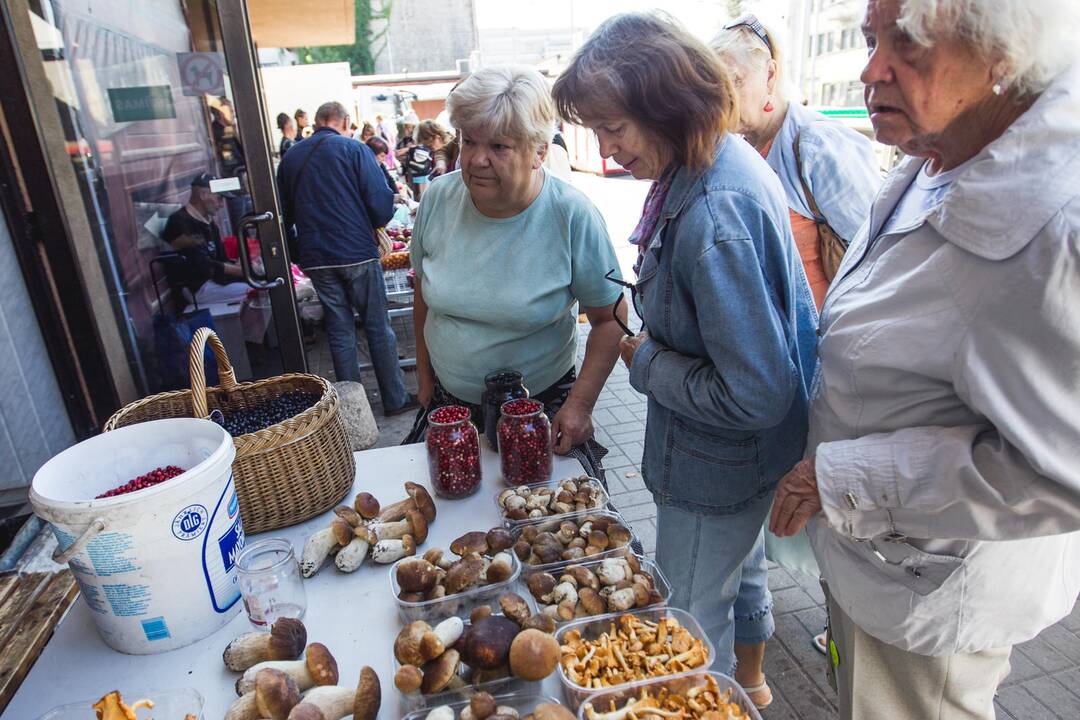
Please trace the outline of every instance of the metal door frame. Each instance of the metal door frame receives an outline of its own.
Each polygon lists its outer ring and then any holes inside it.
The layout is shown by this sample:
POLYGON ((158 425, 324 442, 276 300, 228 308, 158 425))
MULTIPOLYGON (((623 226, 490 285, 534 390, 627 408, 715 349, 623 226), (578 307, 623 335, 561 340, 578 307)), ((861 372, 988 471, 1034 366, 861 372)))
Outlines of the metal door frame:
MULTIPOLYGON (((257 223, 267 280, 283 279, 285 283, 269 290, 273 315, 284 372, 307 372, 307 363, 293 289, 289 258, 286 249, 271 151, 271 140, 265 122, 265 106, 255 46, 251 34, 247 3, 242 0, 216 0, 223 47, 228 69, 228 77, 238 111, 235 119, 243 146, 248 185, 256 214, 272 213, 271 217, 257 223)), ((245 255, 241 240, 241 256, 245 255)))

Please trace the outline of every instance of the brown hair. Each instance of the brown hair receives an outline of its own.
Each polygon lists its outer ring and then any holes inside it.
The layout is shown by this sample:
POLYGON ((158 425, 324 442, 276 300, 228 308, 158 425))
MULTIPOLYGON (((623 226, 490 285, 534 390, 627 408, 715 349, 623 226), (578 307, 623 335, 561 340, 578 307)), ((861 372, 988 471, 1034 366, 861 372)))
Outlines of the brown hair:
POLYGON ((584 118, 604 119, 620 112, 630 116, 650 134, 669 145, 676 159, 691 170, 700 171, 711 165, 717 141, 737 122, 737 102, 730 76, 715 54, 668 15, 659 12, 619 14, 604 22, 576 53, 570 65, 554 84, 553 93, 559 114, 568 121, 581 124, 584 118))
POLYGON ((421 144, 428 144, 437 138, 446 139, 446 133, 436 121, 432 120, 423 120, 418 126, 416 130, 416 141, 421 144))

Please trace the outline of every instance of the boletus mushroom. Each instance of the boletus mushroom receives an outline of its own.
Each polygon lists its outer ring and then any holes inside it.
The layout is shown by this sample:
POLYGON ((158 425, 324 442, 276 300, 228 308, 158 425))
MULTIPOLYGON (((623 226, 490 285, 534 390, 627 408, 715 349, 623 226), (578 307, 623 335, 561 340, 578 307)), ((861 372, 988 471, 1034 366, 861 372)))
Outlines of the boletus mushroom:
POLYGON ((401 592, 410 593, 425 593, 434 587, 439 576, 437 567, 423 558, 412 558, 399 562, 395 569, 395 577, 401 592))
POLYGON ((300 701, 300 692, 294 680, 283 672, 268 667, 259 671, 256 676, 253 690, 243 695, 232 704, 226 713, 224 720, 260 720, 266 718, 270 720, 286 720, 294 706, 300 701))
POLYGON ((353 688, 338 686, 322 686, 313 688, 304 695, 303 701, 294 707, 288 716, 288 720, 339 720, 343 718, 352 718, 352 720, 376 720, 381 703, 381 688, 378 676, 372 668, 364 666, 361 671, 357 686, 353 688))
POLYGON ((416 550, 416 546, 412 536, 407 534, 399 539, 391 539, 379 540, 374 546, 371 552, 372 560, 380 564, 391 564, 404 557, 413 556, 416 550))
POLYGON ((378 500, 371 494, 367 492, 360 492, 354 500, 354 510, 365 520, 372 520, 378 516, 380 512, 380 505, 378 500))
POLYGON ((360 567, 367 555, 369 547, 376 543, 377 539, 370 529, 364 526, 358 526, 353 529, 353 536, 345 546, 341 548, 335 557, 335 564, 341 572, 351 573, 360 567))
POLYGON ((422 544, 426 541, 428 534, 428 522, 421 512, 415 509, 407 511, 405 516, 402 520, 377 524, 373 528, 374 532, 379 539, 396 539, 411 534, 417 545, 422 544))
POLYGON ((306 628, 299 619, 282 617, 273 623, 270 633, 253 632, 241 635, 228 644, 223 653, 223 660, 227 668, 236 672, 243 672, 258 663, 270 660, 290 660, 298 658, 303 651, 307 640, 306 628))
POLYGON ((301 693, 317 685, 336 685, 339 679, 337 662, 326 646, 320 643, 313 643, 307 647, 304 658, 291 661, 267 661, 259 663, 246 670, 236 684, 237 695, 242 695, 254 690, 258 673, 264 669, 275 669, 292 678, 301 693))
POLYGON ((352 526, 345 520, 336 516, 329 527, 316 532, 307 538, 302 552, 300 566, 303 577, 312 577, 319 571, 329 556, 340 547, 347 544, 355 537, 352 526))
POLYGON ((405 489, 408 495, 406 499, 385 507, 377 515, 378 522, 383 523, 398 521, 405 517, 406 513, 412 509, 419 510, 424 516, 428 523, 434 522, 436 518, 436 505, 425 487, 412 482, 405 482, 405 489))
POLYGON ((520 628, 517 623, 506 617, 493 615, 481 619, 467 630, 464 637, 465 661, 471 667, 479 669, 493 669, 507 663, 511 645, 520 628))
POLYGON ((511 672, 514 676, 527 681, 539 681, 549 676, 557 667, 560 656, 560 646, 553 636, 535 629, 526 629, 516 635, 511 645, 509 659, 511 672))

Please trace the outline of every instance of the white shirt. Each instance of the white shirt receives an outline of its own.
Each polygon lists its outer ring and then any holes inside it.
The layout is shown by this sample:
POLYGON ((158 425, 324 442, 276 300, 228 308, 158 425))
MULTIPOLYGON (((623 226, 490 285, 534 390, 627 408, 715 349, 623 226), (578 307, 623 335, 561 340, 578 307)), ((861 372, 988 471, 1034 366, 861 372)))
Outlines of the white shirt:
POLYGON ((974 157, 950 170, 931 175, 928 171, 929 161, 924 162, 913 182, 909 186, 879 234, 885 235, 901 229, 913 227, 940 205, 953 182, 969 168, 974 157))

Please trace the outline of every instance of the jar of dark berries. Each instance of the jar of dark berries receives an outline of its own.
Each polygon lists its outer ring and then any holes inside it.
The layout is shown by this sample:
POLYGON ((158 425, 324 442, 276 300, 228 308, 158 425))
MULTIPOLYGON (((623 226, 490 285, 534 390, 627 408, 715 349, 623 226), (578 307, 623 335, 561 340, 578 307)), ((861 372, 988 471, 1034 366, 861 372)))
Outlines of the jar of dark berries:
POLYGON ((472 494, 479 488, 481 480, 479 433, 470 420, 470 410, 462 406, 446 406, 429 413, 426 440, 430 478, 433 489, 439 496, 447 498, 461 498, 472 494))
POLYGON ((483 417, 484 433, 490 447, 494 450, 498 450, 497 424, 500 416, 500 407, 513 399, 529 397, 529 391, 524 387, 522 374, 516 370, 504 369, 489 373, 485 378, 485 389, 482 395, 481 404, 483 417))
POLYGON ((550 423, 544 411, 544 405, 540 401, 529 399, 516 399, 503 405, 498 423, 499 454, 504 481, 510 485, 520 485, 548 481, 552 471, 553 451, 550 423))

